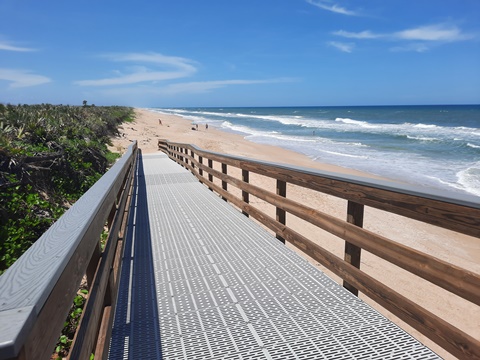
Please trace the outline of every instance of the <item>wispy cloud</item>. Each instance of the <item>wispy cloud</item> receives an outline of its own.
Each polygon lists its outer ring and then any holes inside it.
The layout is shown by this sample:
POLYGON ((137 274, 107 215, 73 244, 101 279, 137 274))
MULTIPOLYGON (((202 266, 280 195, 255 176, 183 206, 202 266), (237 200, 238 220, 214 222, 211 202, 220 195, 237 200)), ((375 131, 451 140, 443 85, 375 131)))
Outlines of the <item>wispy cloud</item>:
POLYGON ((384 35, 380 34, 376 34, 372 32, 369 30, 364 31, 355 33, 356 32, 349 32, 344 30, 340 30, 332 33, 332 34, 343 37, 347 38, 362 39, 374 39, 384 37, 384 35))
POLYGON ((159 97, 166 98, 170 97, 175 98, 179 95, 200 94, 208 93, 217 89, 233 86, 244 86, 260 84, 264 84, 283 83, 301 81, 297 78, 277 78, 257 80, 253 79, 242 79, 226 80, 206 81, 188 82, 171 84, 163 87, 150 85, 113 87, 102 88, 98 91, 97 95, 112 98, 124 98, 131 102, 133 98, 139 103, 146 102, 149 98, 152 102, 159 97))
POLYGON ((358 32, 351 32, 343 30, 339 30, 332 33, 334 35, 346 38, 362 40, 371 39, 380 39, 393 42, 402 42, 406 43, 391 48, 392 51, 407 51, 424 52, 428 50, 433 46, 445 43, 468 40, 474 38, 474 35, 464 33, 456 26, 444 24, 437 24, 433 25, 422 26, 391 33, 376 33, 369 30, 358 32))
POLYGON ((350 43, 345 43, 332 41, 327 44, 331 46, 332 46, 343 52, 350 53, 352 52, 355 45, 356 44, 350 43))
POLYGON ((12 44, 12 42, 2 39, 0 39, 0 50, 6 51, 21 52, 30 52, 37 51, 37 50, 32 48, 22 47, 12 44))
POLYGON ((461 41, 470 39, 474 36, 465 34, 456 26, 450 26, 443 24, 438 24, 436 25, 422 26, 417 28, 407 29, 393 34, 394 38, 405 40, 423 41, 446 42, 461 41))
POLYGON ((201 82, 188 82, 184 83, 172 84, 164 88, 164 91, 169 94, 184 93, 202 93, 207 92, 214 89, 221 88, 232 85, 242 85, 263 84, 272 83, 291 82, 296 81, 296 79, 290 78, 274 78, 276 79, 254 80, 239 80, 241 79, 231 80, 205 81, 201 82))
POLYGON ((336 13, 351 16, 357 16, 360 15, 356 12, 345 8, 328 0, 321 0, 317 1, 311 0, 306 0, 306 2, 317 7, 322 9, 325 10, 336 13))
POLYGON ((51 82, 50 78, 44 76, 31 73, 31 71, 25 70, 12 69, 4 68, 0 68, 0 80, 5 80, 11 82, 9 87, 14 88, 29 87, 51 82))
POLYGON ((197 71, 196 62, 192 60, 181 57, 169 56, 157 53, 126 53, 122 54, 103 54, 100 57, 112 62, 119 62, 128 64, 120 71, 118 70, 112 71, 115 76, 93 80, 79 80, 74 83, 83 86, 106 87, 111 86, 104 91, 110 95, 117 95, 129 93, 141 94, 174 95, 181 93, 204 93, 216 89, 236 85, 246 85, 285 82, 295 81, 295 79, 288 78, 262 79, 257 80, 253 79, 237 79, 206 81, 195 81, 171 83, 162 85, 157 82, 180 79, 193 76, 197 71))
POLYGON ((422 53, 427 51, 431 48, 429 46, 423 43, 410 43, 405 45, 392 47, 390 50, 393 52, 417 52, 422 53))
POLYGON ((119 75, 113 77, 91 80, 79 80, 74 83, 82 86, 101 86, 120 85, 161 81, 170 80, 190 76, 194 74, 197 70, 192 60, 180 57, 168 56, 157 53, 126 53, 122 54, 105 54, 100 56, 112 62, 124 62, 133 64, 121 71, 116 71, 119 75), (152 69, 140 64, 152 64, 156 69, 152 69))

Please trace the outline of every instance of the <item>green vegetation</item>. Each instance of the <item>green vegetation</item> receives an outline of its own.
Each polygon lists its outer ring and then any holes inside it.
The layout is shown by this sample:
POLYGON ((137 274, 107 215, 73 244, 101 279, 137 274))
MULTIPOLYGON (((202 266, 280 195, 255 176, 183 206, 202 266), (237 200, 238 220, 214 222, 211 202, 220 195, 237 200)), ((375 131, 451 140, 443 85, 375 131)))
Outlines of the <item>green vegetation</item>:
POLYGON ((88 290, 84 289, 80 289, 74 299, 73 304, 69 313, 68 317, 64 323, 64 327, 56 345, 55 352, 60 357, 67 357, 72 344, 73 339, 75 335, 86 301, 88 294, 88 290))
POLYGON ((0 274, 30 247, 66 209, 99 179, 118 156, 110 152, 107 147, 110 142, 110 137, 117 134, 119 123, 133 120, 133 108, 87 106, 84 100, 84 106, 24 105, 0 105, 0 274))

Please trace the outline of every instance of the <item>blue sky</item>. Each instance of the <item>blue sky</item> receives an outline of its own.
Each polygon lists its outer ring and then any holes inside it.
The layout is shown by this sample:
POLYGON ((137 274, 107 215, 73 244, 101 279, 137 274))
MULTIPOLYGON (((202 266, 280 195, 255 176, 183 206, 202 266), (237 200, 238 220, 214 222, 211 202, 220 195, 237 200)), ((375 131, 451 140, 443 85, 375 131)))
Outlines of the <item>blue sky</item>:
POLYGON ((99 105, 123 105, 147 107, 236 106, 393 105, 406 104, 480 104, 480 0, 253 0, 231 1, 223 0, 127 1, 112 0, 72 2, 68 1, 0 0, 0 103, 27 103, 82 104, 83 100, 99 105))

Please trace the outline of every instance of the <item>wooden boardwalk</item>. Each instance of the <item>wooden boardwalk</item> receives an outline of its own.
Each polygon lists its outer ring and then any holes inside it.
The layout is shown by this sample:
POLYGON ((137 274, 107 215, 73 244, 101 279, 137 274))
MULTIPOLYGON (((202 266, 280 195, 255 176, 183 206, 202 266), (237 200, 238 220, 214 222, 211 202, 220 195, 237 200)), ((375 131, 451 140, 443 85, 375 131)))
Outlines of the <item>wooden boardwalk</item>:
POLYGON ((151 154, 140 157, 126 239, 119 293, 111 339, 109 359, 437 359, 438 356, 284 245, 265 230, 210 191, 190 173, 163 154, 151 154))

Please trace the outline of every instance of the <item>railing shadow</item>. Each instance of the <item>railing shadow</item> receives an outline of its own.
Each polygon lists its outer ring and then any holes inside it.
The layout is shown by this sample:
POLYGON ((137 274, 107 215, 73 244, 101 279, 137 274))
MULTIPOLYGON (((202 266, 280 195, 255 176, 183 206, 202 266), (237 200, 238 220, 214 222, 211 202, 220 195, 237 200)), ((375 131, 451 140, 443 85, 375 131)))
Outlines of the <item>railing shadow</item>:
POLYGON ((146 188, 142 159, 141 150, 138 150, 139 156, 137 163, 137 171, 135 175, 135 182, 126 234, 122 269, 118 296, 109 352, 109 359, 162 359, 160 331, 157 300, 155 288, 154 271, 146 188))

